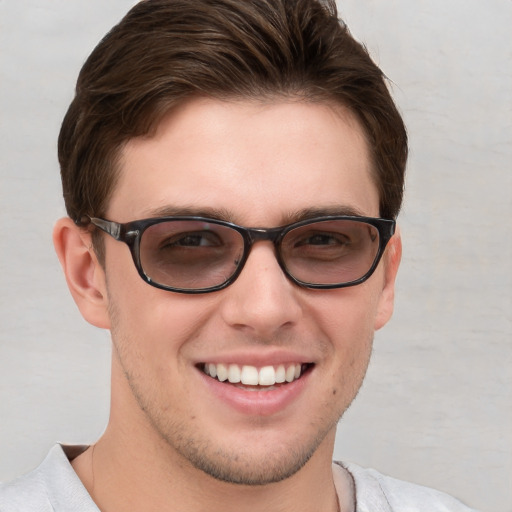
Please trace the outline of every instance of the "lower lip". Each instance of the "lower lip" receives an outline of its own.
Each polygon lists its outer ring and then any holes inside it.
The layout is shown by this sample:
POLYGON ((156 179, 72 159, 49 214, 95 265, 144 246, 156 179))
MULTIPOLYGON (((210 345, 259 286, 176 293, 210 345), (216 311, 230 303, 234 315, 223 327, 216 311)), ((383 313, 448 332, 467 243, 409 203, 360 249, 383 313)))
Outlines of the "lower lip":
POLYGON ((263 416, 269 416, 277 413, 288 407, 296 401, 304 389, 311 373, 311 369, 303 374, 300 378, 290 383, 280 385, 274 389, 265 391, 253 390, 245 390, 236 385, 218 381, 218 380, 210 377, 200 370, 198 370, 203 381, 211 393, 234 410, 246 415, 263 416))

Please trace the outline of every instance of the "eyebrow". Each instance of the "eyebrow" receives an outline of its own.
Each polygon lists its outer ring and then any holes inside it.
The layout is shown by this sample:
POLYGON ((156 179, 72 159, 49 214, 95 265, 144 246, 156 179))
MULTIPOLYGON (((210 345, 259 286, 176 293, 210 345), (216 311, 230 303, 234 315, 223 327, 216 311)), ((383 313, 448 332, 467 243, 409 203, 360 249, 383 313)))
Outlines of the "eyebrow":
POLYGON ((289 224, 319 217, 340 216, 362 217, 366 215, 360 210, 354 207, 346 205, 332 205, 334 206, 318 207, 311 207, 291 212, 284 217, 284 223, 289 224))
POLYGON ((210 218, 229 222, 233 222, 233 216, 227 209, 221 208, 202 207, 194 206, 179 206, 181 207, 167 205, 160 208, 147 210, 143 212, 144 218, 183 216, 193 216, 210 218))
MULTIPOLYGON (((191 216, 208 218, 238 224, 235 213, 223 208, 218 208, 191 206, 175 206, 167 205, 159 208, 147 210, 143 213, 144 218, 171 217, 191 216)), ((342 205, 334 205, 323 207, 311 207, 288 212, 283 215, 281 225, 285 225, 294 223, 319 217, 342 216, 362 217, 367 215, 359 209, 352 206, 342 205)))

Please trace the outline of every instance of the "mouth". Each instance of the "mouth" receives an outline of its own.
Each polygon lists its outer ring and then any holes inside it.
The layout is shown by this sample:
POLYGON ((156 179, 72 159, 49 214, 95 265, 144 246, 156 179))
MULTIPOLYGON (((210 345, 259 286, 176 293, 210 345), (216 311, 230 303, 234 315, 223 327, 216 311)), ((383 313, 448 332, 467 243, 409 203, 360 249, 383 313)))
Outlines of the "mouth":
POLYGON ((205 374, 211 378, 223 383, 235 385, 237 387, 247 390, 260 391, 277 389, 279 387, 284 386, 298 380, 306 374, 314 365, 311 363, 298 363, 280 364, 275 366, 267 365, 259 368, 255 366, 224 363, 202 363, 197 367, 205 374))

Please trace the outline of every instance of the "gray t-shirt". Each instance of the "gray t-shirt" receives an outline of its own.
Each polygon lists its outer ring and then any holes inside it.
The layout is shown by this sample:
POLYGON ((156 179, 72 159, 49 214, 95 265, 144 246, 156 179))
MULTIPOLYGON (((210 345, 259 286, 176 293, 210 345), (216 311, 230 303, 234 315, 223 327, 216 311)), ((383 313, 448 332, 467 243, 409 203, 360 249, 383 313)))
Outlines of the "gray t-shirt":
MULTIPOLYGON (((17 479, 10 483, 0 485, 0 512, 100 512, 68 461, 81 451, 81 447, 66 447, 55 445, 40 466, 30 473, 17 479)), ((335 481, 341 479, 344 467, 352 475, 355 486, 357 507, 356 512, 476 512, 449 495, 435 490, 385 476, 372 469, 365 469, 353 464, 335 463, 333 467, 335 481)))

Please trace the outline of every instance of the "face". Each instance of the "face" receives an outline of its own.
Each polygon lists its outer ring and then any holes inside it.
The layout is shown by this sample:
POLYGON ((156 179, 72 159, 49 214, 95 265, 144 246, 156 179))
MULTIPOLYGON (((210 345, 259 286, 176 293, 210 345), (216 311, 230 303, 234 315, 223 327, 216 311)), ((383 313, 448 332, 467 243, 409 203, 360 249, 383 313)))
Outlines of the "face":
MULTIPOLYGON (((390 315, 395 267, 387 254, 372 277, 362 285, 336 290, 309 290, 294 285, 282 274, 270 242, 256 242, 240 277, 226 289, 208 294, 186 295, 160 290, 145 283, 138 275, 126 245, 105 236, 105 263, 107 310, 114 346, 113 381, 113 419, 139 425, 136 442, 142 445, 163 440, 168 454, 175 460, 225 481, 254 484, 278 481, 297 472, 314 454, 323 453, 330 458, 337 421, 355 397, 367 368, 374 330, 384 324, 390 315), (216 373, 244 371, 246 376, 288 374, 288 382, 271 385, 240 385, 205 374, 205 368, 216 373)), ((276 227, 297 219, 306 209, 352 211, 368 216, 378 216, 378 194, 371 177, 368 151, 360 126, 347 111, 327 105, 292 102, 273 103, 225 102, 196 99, 181 107, 162 123, 155 137, 130 141, 123 152, 120 180, 114 192, 106 217, 119 223, 175 212, 219 217, 247 227, 276 227)))

